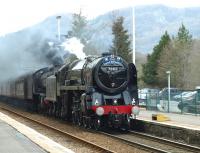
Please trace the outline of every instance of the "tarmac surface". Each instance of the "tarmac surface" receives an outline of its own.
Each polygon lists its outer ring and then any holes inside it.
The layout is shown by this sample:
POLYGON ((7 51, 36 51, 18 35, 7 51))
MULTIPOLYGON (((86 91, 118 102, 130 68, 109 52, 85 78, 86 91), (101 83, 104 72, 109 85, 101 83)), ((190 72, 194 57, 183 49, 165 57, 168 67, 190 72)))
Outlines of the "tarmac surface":
POLYGON ((199 130, 200 132, 200 115, 186 114, 167 113, 156 111, 151 111, 143 109, 141 109, 139 115, 137 117, 138 120, 143 120, 151 122, 155 122, 157 123, 169 125, 174 126, 185 128, 193 130, 199 130), (167 121, 160 122, 152 120, 152 114, 162 114, 166 116, 171 120, 167 121))
POLYGON ((46 153, 46 151, 45 151, 37 145, 27 138, 27 137, 20 133, 15 129, 1 120, 0 121, 0 153, 46 153))
POLYGON ((74 153, 73 151, 59 144, 45 136, 39 133, 33 129, 19 122, 4 114, 0 112, 0 153, 74 153))

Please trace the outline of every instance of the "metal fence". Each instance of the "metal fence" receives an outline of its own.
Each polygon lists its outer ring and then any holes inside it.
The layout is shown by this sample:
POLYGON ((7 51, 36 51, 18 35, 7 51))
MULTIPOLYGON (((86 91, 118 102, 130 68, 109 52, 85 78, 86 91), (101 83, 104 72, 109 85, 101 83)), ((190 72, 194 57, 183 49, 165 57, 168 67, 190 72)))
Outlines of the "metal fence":
POLYGON ((168 98, 168 93, 162 94, 158 92, 144 93, 139 92, 139 104, 141 107, 145 107, 148 110, 152 110, 164 112, 169 112, 180 113, 184 114, 185 113, 200 114, 200 93, 196 91, 181 91, 179 92, 170 94, 170 102, 168 98))

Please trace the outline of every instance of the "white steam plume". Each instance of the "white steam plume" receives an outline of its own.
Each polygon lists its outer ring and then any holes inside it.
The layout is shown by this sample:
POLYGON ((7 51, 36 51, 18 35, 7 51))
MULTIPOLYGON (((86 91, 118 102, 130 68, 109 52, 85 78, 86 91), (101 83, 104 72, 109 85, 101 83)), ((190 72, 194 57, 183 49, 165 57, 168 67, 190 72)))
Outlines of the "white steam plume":
POLYGON ((83 53, 83 49, 84 45, 80 42, 80 40, 75 37, 71 37, 73 38, 68 39, 64 42, 62 43, 62 47, 63 46, 65 51, 69 52, 76 55, 79 59, 84 59, 86 56, 84 52, 83 53))

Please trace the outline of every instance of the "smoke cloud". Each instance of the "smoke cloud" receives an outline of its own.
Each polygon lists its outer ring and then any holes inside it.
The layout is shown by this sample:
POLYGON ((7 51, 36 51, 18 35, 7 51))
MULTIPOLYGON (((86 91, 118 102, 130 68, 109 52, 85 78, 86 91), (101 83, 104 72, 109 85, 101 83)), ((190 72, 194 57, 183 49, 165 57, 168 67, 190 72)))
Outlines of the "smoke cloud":
POLYGON ((74 54, 80 59, 84 59, 86 56, 84 52, 83 51, 84 46, 80 41, 80 40, 75 37, 71 37, 73 38, 68 39, 64 42, 63 42, 61 46, 63 46, 65 51, 70 52, 68 53, 74 54))
POLYGON ((63 62, 63 58, 64 50, 62 50, 56 45, 56 41, 54 40, 50 40, 45 37, 40 35, 40 33, 35 33, 16 32, 18 33, 11 34, 4 37, 0 39, 0 70, 1 74, 0 78, 0 82, 5 81, 9 79, 13 79, 23 74, 35 71, 41 68, 50 65, 54 64, 52 65, 62 64, 63 62), (50 41, 54 42, 53 46, 49 44, 50 41))
POLYGON ((58 65, 63 64, 64 60, 63 57, 67 55, 74 54, 81 59, 85 58, 85 54, 83 50, 84 45, 80 41, 80 40, 74 37, 73 38, 65 39, 62 43, 57 41, 56 39, 50 39, 40 35, 40 33, 28 33, 24 34, 23 32, 15 34, 11 36, 7 36, 0 40, 0 73, 1 71, 0 82, 5 81, 9 79, 14 79, 24 74, 35 71, 41 68, 51 65, 58 65))
MULTIPOLYGON (((36 25, 32 27, 24 29, 21 31, 5 35, 4 37, 0 37, 0 73, 1 71, 0 79, 0 83, 5 81, 9 79, 14 79, 18 77, 27 73, 34 72, 39 69, 45 67, 52 65, 60 65, 65 61, 63 57, 67 58, 71 54, 75 54, 79 58, 84 58, 85 54, 83 53, 83 49, 84 45, 80 41, 80 40, 74 37, 72 38, 65 38, 65 35, 63 35, 60 43, 56 37, 57 33, 57 26, 55 17, 50 17, 42 23, 36 25)), ((61 24, 62 27, 71 27, 65 25, 71 25, 71 17, 63 16, 61 24)), ((61 35, 66 33, 71 30, 68 28, 65 29, 61 29, 61 35)))

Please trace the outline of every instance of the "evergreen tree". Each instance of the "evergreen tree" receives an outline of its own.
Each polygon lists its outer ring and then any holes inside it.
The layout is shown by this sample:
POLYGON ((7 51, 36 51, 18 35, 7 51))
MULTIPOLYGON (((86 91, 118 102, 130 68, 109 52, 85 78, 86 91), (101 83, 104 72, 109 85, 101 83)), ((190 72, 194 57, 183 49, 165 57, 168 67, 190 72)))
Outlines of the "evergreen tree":
POLYGON ((130 55, 129 54, 132 50, 130 46, 131 44, 131 42, 129 38, 128 31, 124 29, 123 24, 124 18, 122 17, 120 17, 116 19, 113 24, 112 29, 112 33, 114 36, 113 42, 113 46, 110 48, 110 52, 116 55, 118 55, 124 58, 127 62, 131 62, 131 58, 132 59, 130 55))
POLYGON ((178 31, 177 38, 176 36, 177 41, 179 41, 181 45, 186 45, 184 44, 189 45, 190 45, 192 41, 192 35, 189 34, 189 30, 187 30, 183 24, 182 24, 178 31))
POLYGON ((164 35, 161 38, 158 44, 159 45, 157 45, 153 48, 153 52, 150 56, 149 54, 147 58, 147 63, 143 65, 143 74, 142 78, 145 83, 149 85, 156 86, 160 83, 158 83, 158 79, 157 74, 158 76, 157 70, 160 58, 160 56, 165 47, 169 44, 170 40, 170 36, 168 35, 167 30, 164 35))
POLYGON ((71 36, 75 37, 80 39, 83 44, 87 43, 86 42, 86 38, 85 34, 87 23, 86 17, 82 16, 81 12, 81 10, 79 14, 74 13, 76 14, 73 14, 73 18, 72 27, 71 36))
POLYGON ((74 13, 73 15, 72 30, 70 31, 68 31, 68 35, 69 39, 71 37, 75 37, 79 39, 80 39, 81 43, 83 43, 85 45, 87 41, 86 31, 87 27, 87 22, 86 17, 82 15, 81 10, 79 14, 74 13))
POLYGON ((160 60, 158 64, 157 71, 158 75, 159 87, 161 87, 162 88, 167 86, 167 83, 168 79, 166 73, 166 71, 171 71, 171 86, 174 87, 178 87, 178 84, 180 84, 180 74, 179 76, 181 69, 179 64, 176 64, 181 62, 181 59, 175 47, 176 43, 172 40, 164 49, 162 52, 162 54, 160 56, 160 60))
POLYGON ((180 72, 179 74, 180 78, 180 83, 177 85, 181 88, 188 88, 189 84, 188 81, 190 78, 191 65, 190 64, 189 58, 191 54, 192 45, 193 39, 192 41, 192 36, 189 32, 189 30, 187 30, 183 24, 182 24, 178 31, 175 41, 175 44, 176 52, 178 52, 178 55, 181 59, 179 63, 177 63, 179 66, 180 72))
POLYGON ((97 50, 95 45, 94 42, 89 41, 91 38, 91 33, 92 33, 88 27, 86 17, 85 17, 81 14, 81 10, 79 14, 73 14, 72 31, 69 31, 68 33, 69 37, 75 37, 79 39, 80 39, 81 43, 84 45, 83 50, 83 52, 87 55, 96 55, 98 54, 98 50, 97 50))
POLYGON ((162 87, 166 86, 167 82, 166 71, 171 71, 171 85, 182 89, 189 89, 191 84, 190 80, 191 76, 191 62, 190 58, 191 54, 193 40, 192 39, 192 35, 190 35, 188 30, 187 30, 183 24, 182 24, 178 31, 177 35, 170 41, 169 45, 164 48, 160 57, 160 61, 157 69, 159 84, 162 87))

